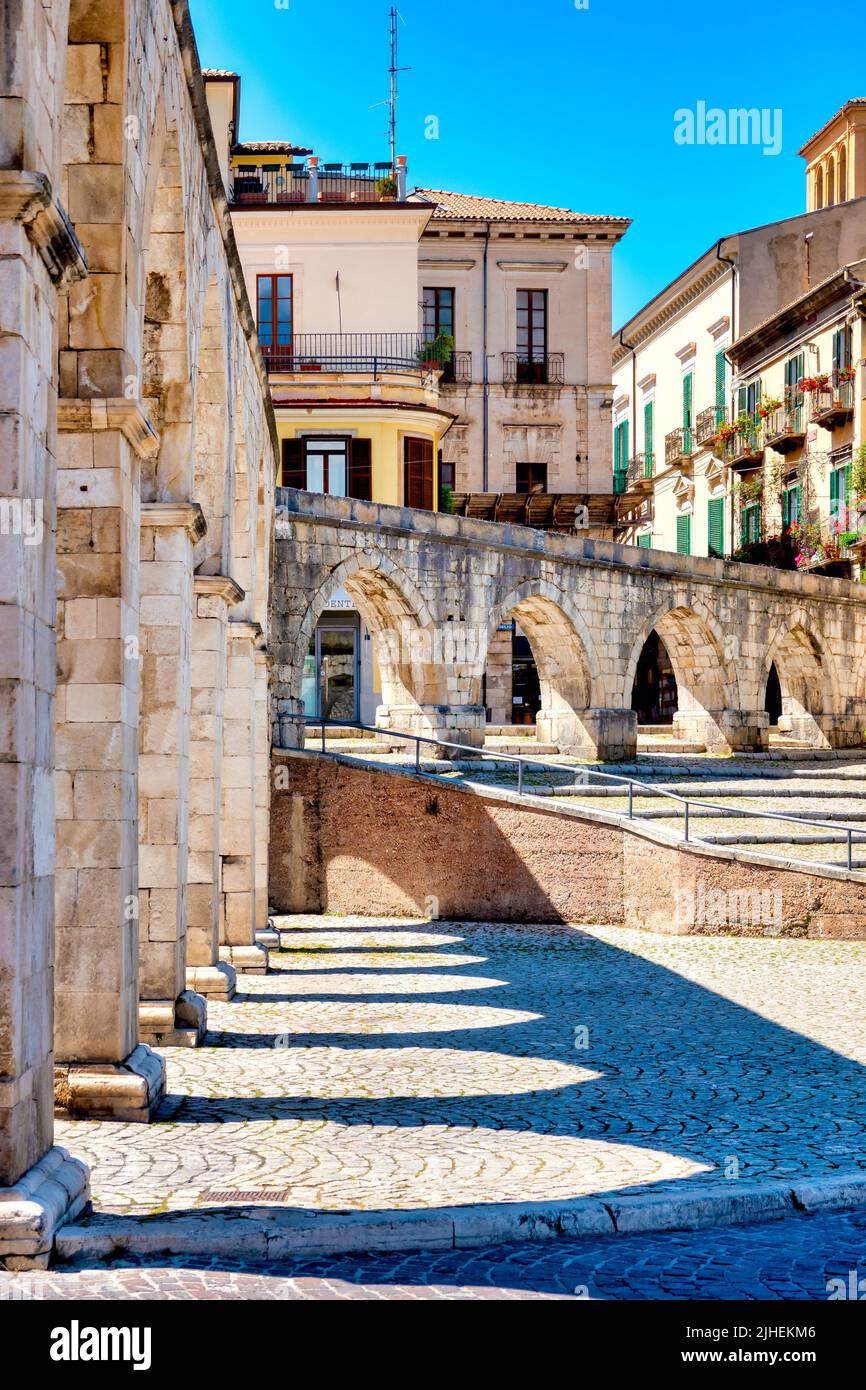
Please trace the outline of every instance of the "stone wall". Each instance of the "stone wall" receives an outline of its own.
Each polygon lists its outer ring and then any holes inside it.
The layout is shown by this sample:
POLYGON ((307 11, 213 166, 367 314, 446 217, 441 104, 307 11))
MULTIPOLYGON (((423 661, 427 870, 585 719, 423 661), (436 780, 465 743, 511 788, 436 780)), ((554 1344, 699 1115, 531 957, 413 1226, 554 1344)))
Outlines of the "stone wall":
POLYGON ((0 73, 0 411, 2 494, 17 533, 0 535, 1 777, 5 779, 0 935, 0 1185, 45 1205, 38 1233, 14 1193, 0 1207, 0 1260, 44 1259, 54 1224, 86 1200, 83 1166, 52 1148, 52 1102, 69 1114, 148 1120, 164 1092, 164 1062, 146 1043, 195 1044, 205 1027, 206 1001, 188 989, 225 996, 234 986, 230 955, 242 951, 245 969, 265 968, 254 895, 266 858, 268 779, 255 786, 269 727, 266 659, 277 430, 225 200, 186 0, 72 0, 44 5, 14 2, 5 11, 0 73), (53 1022, 57 1086, 51 1086, 53 1022), (38 502, 40 527, 25 526, 38 502), (234 894, 247 896, 247 911, 236 910, 234 894))
POLYGON ((368 916, 437 916, 447 920, 595 923, 671 932, 866 938, 866 887, 838 871, 820 875, 804 870, 769 868, 723 853, 713 855, 600 822, 573 811, 530 806, 505 791, 477 792, 445 786, 436 779, 392 770, 383 771, 309 754, 275 752, 270 892, 273 912, 322 912, 368 916), (737 925, 719 927, 711 906, 718 893, 737 905, 737 925))

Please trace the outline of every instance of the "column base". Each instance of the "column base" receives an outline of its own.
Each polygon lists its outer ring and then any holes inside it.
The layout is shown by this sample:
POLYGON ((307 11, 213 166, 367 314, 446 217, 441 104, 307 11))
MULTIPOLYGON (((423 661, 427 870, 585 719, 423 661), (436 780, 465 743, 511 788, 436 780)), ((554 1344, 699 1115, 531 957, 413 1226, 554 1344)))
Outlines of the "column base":
POLYGON ((61 1146, 54 1146, 10 1188, 0 1188, 0 1267, 10 1271, 46 1268, 49 1263, 56 1230, 65 1223, 88 1211, 90 1203, 89 1168, 61 1146))
POLYGON ((469 749, 465 754, 458 749, 437 748, 435 744, 421 744, 420 758, 458 761, 464 758, 471 758, 475 749, 483 749, 486 735, 486 713, 483 706, 413 705, 409 706, 382 706, 376 712, 377 746, 384 751, 400 752, 407 760, 414 758, 416 745, 407 740, 389 737, 389 729, 445 742, 451 742, 469 749))
POLYGON ((203 1043, 207 1030, 207 1002, 203 996, 188 989, 174 1001, 139 1001, 139 1036, 142 1043, 162 1047, 198 1047, 203 1043))
POLYGON ((631 710, 599 708, 584 710, 578 715, 569 710, 540 711, 537 722, 539 742, 555 743, 560 753, 599 761, 633 761, 637 753, 637 715, 631 710))
POLYGON ((267 951, 273 949, 280 950, 280 937, 278 932, 270 925, 266 928, 256 932, 255 936, 256 944, 267 951))
POLYGON ((673 723, 673 736, 686 742, 703 743, 708 751, 716 753, 733 752, 765 752, 769 746, 769 715, 763 711, 745 711, 728 709, 717 711, 681 711, 675 715, 673 723))
POLYGON ((187 989, 207 999, 213 999, 227 1002, 234 998, 236 991, 236 972, 232 966, 222 961, 214 965, 188 967, 186 973, 187 989))
POLYGON ((224 945, 220 947, 220 959, 231 966, 240 975, 266 975, 268 970, 268 951, 261 946, 256 945, 232 946, 224 945))
POLYGON ((102 1064, 94 1062, 60 1063, 55 1065, 55 1115, 71 1118, 96 1119, 148 1123, 154 1118, 166 1092, 166 1068, 164 1059, 145 1045, 138 1045, 121 1064, 102 1064))

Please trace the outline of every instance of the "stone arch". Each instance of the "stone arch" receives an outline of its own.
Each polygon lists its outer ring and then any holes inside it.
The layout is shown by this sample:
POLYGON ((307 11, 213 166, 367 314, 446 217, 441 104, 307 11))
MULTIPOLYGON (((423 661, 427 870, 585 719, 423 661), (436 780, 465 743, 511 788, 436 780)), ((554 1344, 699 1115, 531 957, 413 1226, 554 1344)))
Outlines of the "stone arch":
POLYGON ((495 607, 488 626, 487 651, 499 626, 507 617, 513 617, 528 640, 536 663, 541 691, 541 707, 536 726, 539 742, 555 742, 561 750, 594 751, 595 742, 586 716, 591 707, 604 704, 600 692, 600 669, 593 642, 587 623, 574 604, 555 586, 542 580, 527 580, 512 591, 495 607))
POLYGON ((840 204, 846 202, 848 197, 847 174, 847 152, 844 145, 839 149, 838 164, 838 200, 840 204))
POLYGON ((835 205, 835 164, 833 155, 831 154, 828 159, 827 165, 826 182, 826 190, 827 206, 831 207, 835 205))
POLYGON ((822 747, 832 746, 835 720, 843 712, 836 666, 821 635, 808 615, 799 608, 778 627, 769 645, 764 664, 764 685, 769 679, 771 666, 775 665, 782 693, 782 715, 779 726, 781 732, 790 734, 792 738, 822 747))
POLYGON ((392 727, 401 727, 395 712, 404 711, 407 723, 417 723, 422 706, 445 703, 445 670, 435 649, 435 625, 427 603, 410 578, 386 555, 367 552, 349 558, 330 572, 306 610, 294 644, 289 693, 294 700, 301 699, 304 662, 320 618, 333 594, 343 587, 351 595, 374 640, 381 674, 383 705, 392 727))
POLYGON ((815 206, 816 210, 822 210, 824 206, 824 175, 823 166, 819 165, 816 171, 815 176, 816 191, 815 196, 815 206))
POLYGON ((679 603, 659 610, 645 623, 633 645, 625 674, 622 702, 630 708, 638 663, 650 634, 655 631, 665 645, 676 677, 680 705, 674 719, 674 735, 688 741, 705 742, 708 747, 730 746, 734 733, 732 726, 742 708, 739 687, 732 663, 733 653, 731 639, 726 639, 717 620, 703 603, 679 603))

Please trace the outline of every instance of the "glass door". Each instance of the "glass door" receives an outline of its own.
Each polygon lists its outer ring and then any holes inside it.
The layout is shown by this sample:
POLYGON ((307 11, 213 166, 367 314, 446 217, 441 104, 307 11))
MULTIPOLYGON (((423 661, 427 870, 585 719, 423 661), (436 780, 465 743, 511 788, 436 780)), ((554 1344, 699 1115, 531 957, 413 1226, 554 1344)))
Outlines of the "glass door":
POLYGON ((319 717, 331 721, 354 722, 358 719, 357 629, 349 628, 325 627, 317 631, 319 690, 319 717))

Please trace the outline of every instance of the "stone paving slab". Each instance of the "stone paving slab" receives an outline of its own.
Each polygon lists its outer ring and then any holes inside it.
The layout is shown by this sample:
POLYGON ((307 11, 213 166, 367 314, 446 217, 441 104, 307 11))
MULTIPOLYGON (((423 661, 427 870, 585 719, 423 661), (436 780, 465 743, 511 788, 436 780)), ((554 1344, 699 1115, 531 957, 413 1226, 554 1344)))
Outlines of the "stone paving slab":
MULTIPOLYGON (((866 1176, 866 943, 662 937, 616 929, 295 918, 275 922, 288 949, 275 955, 272 975, 242 978, 234 1002, 212 1004, 206 1047, 168 1052, 169 1096, 151 1127, 66 1120, 58 1125, 58 1141, 90 1162, 97 1213, 90 1238, 131 1219, 139 1231, 206 1215, 332 1217, 424 1215, 447 1222, 460 1213, 535 1209, 542 1218, 578 1201, 609 1213, 632 1211, 639 1196, 656 1225, 676 1224, 676 1205, 701 1225, 700 1204, 717 1206, 711 1220, 748 1219, 807 1183, 830 1181, 826 1201, 841 1201, 838 1184, 866 1176)), ((482 1239, 498 1238, 489 1222, 482 1239)), ((846 1204, 861 1200, 853 1186, 846 1204)))

